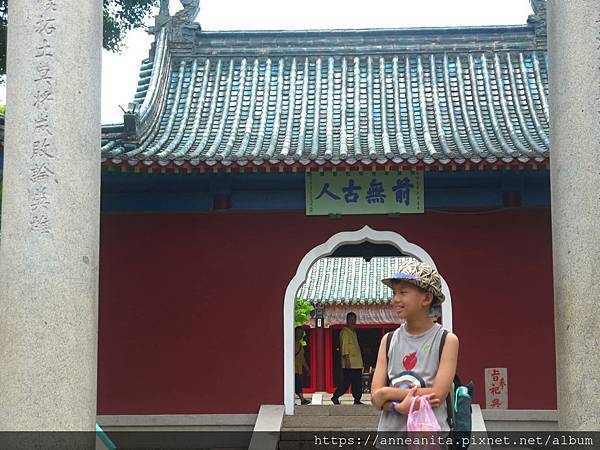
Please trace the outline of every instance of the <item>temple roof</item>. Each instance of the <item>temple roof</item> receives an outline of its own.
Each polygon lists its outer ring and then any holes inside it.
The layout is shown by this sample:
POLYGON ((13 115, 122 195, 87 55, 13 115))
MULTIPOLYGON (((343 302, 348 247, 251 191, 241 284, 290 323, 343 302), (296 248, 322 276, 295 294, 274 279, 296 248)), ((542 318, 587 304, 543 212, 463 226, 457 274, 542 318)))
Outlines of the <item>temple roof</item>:
POLYGON ((548 73, 544 15, 530 16, 527 24, 515 26, 466 27, 365 30, 235 32, 204 32, 197 23, 188 23, 190 15, 158 16, 150 57, 142 63, 137 92, 121 124, 103 126, 101 155, 104 165, 149 169, 258 169, 373 168, 378 165, 425 168, 438 167, 513 165, 532 167, 548 164, 549 146, 548 73))
POLYGON ((385 304, 389 303, 393 296, 392 290, 381 282, 382 279, 390 276, 395 272, 401 257, 373 257, 368 263, 363 257, 325 257, 316 261, 309 271, 306 281, 300 288, 297 296, 311 303, 326 304, 350 304, 354 305, 385 304))
POLYGON ((104 128, 102 159, 114 164, 168 167, 287 166, 301 167, 406 164, 437 165, 504 162, 541 163, 547 159, 549 146, 547 60, 545 44, 531 25, 514 26, 293 32, 207 32, 188 26, 187 37, 176 43, 168 26, 158 32, 152 58, 143 62, 133 115, 135 129, 104 128))

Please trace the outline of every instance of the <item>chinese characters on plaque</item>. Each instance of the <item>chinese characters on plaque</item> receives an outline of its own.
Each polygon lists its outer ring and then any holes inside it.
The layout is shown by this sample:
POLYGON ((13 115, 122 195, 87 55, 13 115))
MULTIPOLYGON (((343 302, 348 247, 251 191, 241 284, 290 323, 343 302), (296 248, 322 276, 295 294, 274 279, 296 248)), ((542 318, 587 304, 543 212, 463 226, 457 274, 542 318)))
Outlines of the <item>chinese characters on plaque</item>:
POLYGON ((29 229, 33 232, 43 235, 52 233, 52 221, 49 215, 49 208, 51 204, 51 187, 56 175, 53 168, 53 162, 56 157, 53 126, 53 103, 55 99, 55 69, 56 65, 54 40, 57 28, 56 15, 56 0, 35 0, 37 12, 33 19, 32 33, 34 37, 33 61, 31 61, 34 69, 34 94, 31 105, 34 124, 32 142, 29 154, 29 179, 30 183, 28 192, 29 220, 29 229))
POLYGON ((508 387, 507 368, 486 368, 485 371, 486 408, 491 409, 508 409, 508 387))
POLYGON ((362 172, 353 171, 349 172, 310 172, 306 174, 306 215, 348 214, 424 213, 424 203, 423 172, 399 171, 368 171, 362 172))

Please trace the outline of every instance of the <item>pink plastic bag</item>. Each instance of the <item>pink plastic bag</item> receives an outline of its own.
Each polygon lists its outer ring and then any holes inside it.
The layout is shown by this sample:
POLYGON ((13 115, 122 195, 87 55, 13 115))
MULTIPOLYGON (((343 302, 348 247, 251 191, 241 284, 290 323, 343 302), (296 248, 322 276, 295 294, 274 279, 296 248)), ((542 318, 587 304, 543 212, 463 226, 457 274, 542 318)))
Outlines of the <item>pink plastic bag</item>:
POLYGON ((441 431, 441 428, 427 398, 428 396, 418 396, 412 399, 407 420, 407 432, 434 432, 441 431), (415 403, 418 398, 421 398, 419 410, 413 411, 415 403))
POLYGON ((408 445, 408 450, 436 450, 440 448, 436 443, 438 434, 436 433, 442 430, 428 400, 429 395, 416 397, 412 400, 407 418, 407 430, 409 437, 419 439, 420 444, 412 443, 408 445), (421 398, 419 408, 416 412, 413 410, 417 398, 421 398))

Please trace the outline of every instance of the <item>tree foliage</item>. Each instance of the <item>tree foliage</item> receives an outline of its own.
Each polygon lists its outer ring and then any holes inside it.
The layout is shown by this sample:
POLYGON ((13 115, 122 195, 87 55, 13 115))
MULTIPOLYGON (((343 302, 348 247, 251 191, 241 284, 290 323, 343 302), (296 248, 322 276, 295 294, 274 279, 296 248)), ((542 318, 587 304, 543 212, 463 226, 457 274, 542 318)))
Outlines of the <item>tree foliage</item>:
POLYGON ((122 43, 128 31, 144 26, 144 20, 152 13, 152 8, 158 6, 160 0, 103 0, 104 6, 104 26, 103 45, 105 49, 112 51, 120 51, 122 48, 122 43))
MULTIPOLYGON (((314 309, 313 305, 301 298, 297 298, 295 304, 295 314, 294 327, 303 326, 311 318, 311 314, 314 309)), ((304 339, 304 335, 300 340, 301 346, 305 346, 308 344, 304 339)))
POLYGON ((311 314, 314 309, 313 305, 301 298, 297 298, 295 305, 295 321, 294 325, 295 327, 304 325, 311 317, 311 314))
MULTIPOLYGON (((103 23, 104 27, 103 42, 103 47, 109 51, 118 52, 122 50, 123 41, 128 31, 139 28, 144 27, 144 21, 152 12, 153 8, 158 6, 160 0, 103 0, 104 11, 103 12, 103 23)), ((0 76, 4 75, 6 70, 6 28, 7 24, 9 0, 0 0, 0 76)))

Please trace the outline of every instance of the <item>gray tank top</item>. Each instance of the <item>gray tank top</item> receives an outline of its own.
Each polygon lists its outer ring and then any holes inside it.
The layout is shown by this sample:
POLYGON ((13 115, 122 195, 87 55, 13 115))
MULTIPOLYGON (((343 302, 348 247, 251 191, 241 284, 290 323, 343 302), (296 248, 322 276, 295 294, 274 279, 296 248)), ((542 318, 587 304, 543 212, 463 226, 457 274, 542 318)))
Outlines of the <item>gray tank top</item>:
MULTIPOLYGON (((423 334, 415 336, 407 333, 404 324, 392 333, 388 357, 388 377, 390 381, 390 386, 401 388, 424 387, 432 387, 439 365, 439 350, 443 330, 442 326, 436 323, 433 327, 423 334)), ((390 432, 406 431, 407 415, 396 416, 389 411, 382 411, 377 431, 390 432)), ((446 404, 444 401, 440 406, 432 408, 442 431, 449 431, 449 426, 447 422, 447 413, 446 404)))

